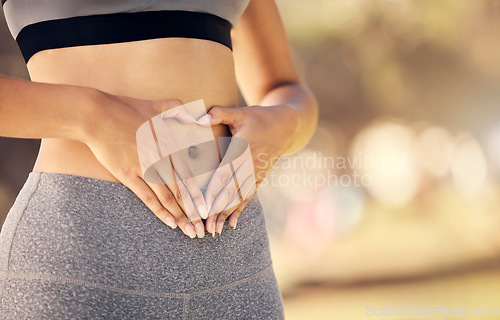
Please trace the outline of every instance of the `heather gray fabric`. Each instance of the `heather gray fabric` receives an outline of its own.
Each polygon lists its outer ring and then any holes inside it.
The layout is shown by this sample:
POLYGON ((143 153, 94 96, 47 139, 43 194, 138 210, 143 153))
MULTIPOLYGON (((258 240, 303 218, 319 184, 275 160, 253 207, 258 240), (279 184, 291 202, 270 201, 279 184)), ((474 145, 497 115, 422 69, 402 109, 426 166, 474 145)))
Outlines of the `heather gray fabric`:
POLYGON ((226 223, 221 236, 190 239, 179 230, 167 227, 123 184, 64 174, 31 172, 8 215, 0 235, 0 319, 284 319, 282 300, 273 270, 264 215, 257 197, 252 198, 240 216, 236 231, 226 223))
POLYGON ((43 21, 60 19, 73 17, 128 12, 152 11, 163 10, 181 10, 210 13, 225 19, 235 25, 250 0, 104 0, 89 0, 85 1, 69 0, 9 0, 4 3, 3 8, 7 23, 13 37, 16 38, 22 28, 28 25, 43 21))

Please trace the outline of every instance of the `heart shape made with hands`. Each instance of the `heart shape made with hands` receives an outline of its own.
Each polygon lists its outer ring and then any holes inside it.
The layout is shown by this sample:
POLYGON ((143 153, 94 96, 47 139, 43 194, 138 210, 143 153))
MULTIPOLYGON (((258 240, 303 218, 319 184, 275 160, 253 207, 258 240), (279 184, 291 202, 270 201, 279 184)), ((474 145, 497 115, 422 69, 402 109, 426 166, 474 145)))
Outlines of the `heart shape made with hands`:
MULTIPOLYGON (((184 208, 189 211, 197 210, 190 198, 195 196, 193 189, 193 184, 204 196, 213 176, 217 171, 224 172, 223 176, 227 177, 223 182, 226 186, 220 193, 227 190, 225 197, 228 204, 238 205, 249 197, 253 193, 253 189, 246 190, 242 188, 243 182, 247 186, 255 186, 255 172, 248 142, 244 139, 235 137, 221 137, 215 138, 210 123, 210 119, 206 112, 206 108, 203 100, 197 100, 165 111, 155 116, 142 124, 136 132, 136 140, 140 164, 144 180, 152 184, 176 185, 183 195, 190 195, 181 200, 184 208)), ((206 219, 201 212, 185 212, 189 218, 195 213, 206 219)))

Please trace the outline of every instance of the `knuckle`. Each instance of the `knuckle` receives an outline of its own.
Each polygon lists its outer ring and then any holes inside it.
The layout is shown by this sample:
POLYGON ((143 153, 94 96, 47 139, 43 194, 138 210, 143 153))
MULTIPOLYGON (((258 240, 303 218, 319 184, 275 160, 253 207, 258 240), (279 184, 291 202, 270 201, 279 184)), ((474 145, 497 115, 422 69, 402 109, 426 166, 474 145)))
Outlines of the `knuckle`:
POLYGON ((221 212, 219 215, 218 221, 222 221, 227 220, 225 219, 229 216, 229 212, 227 211, 223 211, 225 212, 221 212))
POLYGON ((202 196, 196 196, 193 198, 193 202, 196 203, 202 203, 204 200, 202 196))
POLYGON ((154 211, 155 215, 159 217, 161 217, 165 216, 169 213, 165 208, 161 207, 160 207, 154 211))
POLYGON ((189 194, 186 189, 182 188, 184 189, 180 189, 180 194, 181 198, 179 199, 188 199, 189 195, 189 194))
POLYGON ((185 185, 193 185, 191 184, 195 183, 195 178, 193 176, 186 172, 183 172, 183 177, 182 181, 183 181, 185 185))
POLYGON ((215 106, 211 108, 209 112, 212 116, 218 116, 220 112, 220 108, 221 107, 215 106))
POLYGON ((143 200, 146 204, 150 205, 154 203, 155 203, 155 199, 156 197, 152 194, 146 194, 143 196, 143 200))
POLYGON ((209 193, 205 193, 207 194, 205 195, 207 199, 214 199, 216 198, 218 194, 213 192, 207 192, 209 193))
POLYGON ((130 167, 126 166, 128 167, 123 167, 119 169, 119 173, 121 176, 128 177, 134 176, 138 175, 138 176, 142 176, 142 172, 141 175, 139 175, 137 173, 135 168, 130 167))
POLYGON ((222 172, 219 178, 223 185, 224 183, 224 185, 228 184, 229 181, 231 177, 232 176, 228 173, 224 172, 223 174, 222 172))
POLYGON ((226 195, 227 198, 229 199, 233 199, 236 193, 236 190, 235 190, 231 188, 232 189, 229 189, 225 191, 226 195))
POLYGON ((164 203, 169 205, 173 203, 175 201, 174 196, 170 193, 166 193, 163 197, 163 199, 164 203))
POLYGON ((182 193, 181 189, 177 189, 175 196, 179 201, 182 197, 182 193))
POLYGON ((177 215, 179 216, 174 216, 174 220, 175 220, 177 224, 183 225, 188 223, 189 222, 186 216, 184 215, 177 215))

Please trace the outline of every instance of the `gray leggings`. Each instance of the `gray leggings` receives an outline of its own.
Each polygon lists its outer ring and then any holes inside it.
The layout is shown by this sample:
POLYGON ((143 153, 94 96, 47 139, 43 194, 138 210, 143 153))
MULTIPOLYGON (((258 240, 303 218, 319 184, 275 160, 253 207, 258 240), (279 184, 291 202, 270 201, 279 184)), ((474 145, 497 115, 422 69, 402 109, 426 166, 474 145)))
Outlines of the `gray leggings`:
POLYGON ((31 172, 8 215, 0 235, 0 319, 284 319, 282 299, 273 270, 263 210, 255 195, 241 214, 236 230, 225 224, 222 234, 213 238, 208 234, 203 238, 190 239, 179 230, 167 227, 150 211, 134 193, 122 184, 67 174, 31 172))

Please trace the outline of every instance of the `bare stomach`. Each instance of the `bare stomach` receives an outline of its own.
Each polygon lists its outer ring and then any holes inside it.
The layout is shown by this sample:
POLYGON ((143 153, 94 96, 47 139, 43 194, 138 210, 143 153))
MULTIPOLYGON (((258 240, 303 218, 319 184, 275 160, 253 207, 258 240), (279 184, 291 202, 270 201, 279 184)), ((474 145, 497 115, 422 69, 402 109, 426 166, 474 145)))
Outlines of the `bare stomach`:
MULTIPOLYGON (((237 91, 232 54, 227 47, 210 41, 193 39, 169 38, 117 44, 78 47, 41 51, 31 58, 28 64, 28 68, 32 81, 61 84, 70 84, 95 88, 109 93, 143 99, 179 99, 185 103, 203 99, 207 109, 214 105, 229 107, 237 106, 237 91)), ((88 146, 81 142, 67 139, 52 139, 43 139, 33 171, 70 174, 88 177, 96 179, 118 182, 97 160, 88 146)), ((226 126, 217 126, 212 128, 216 137, 230 135, 226 126)))

